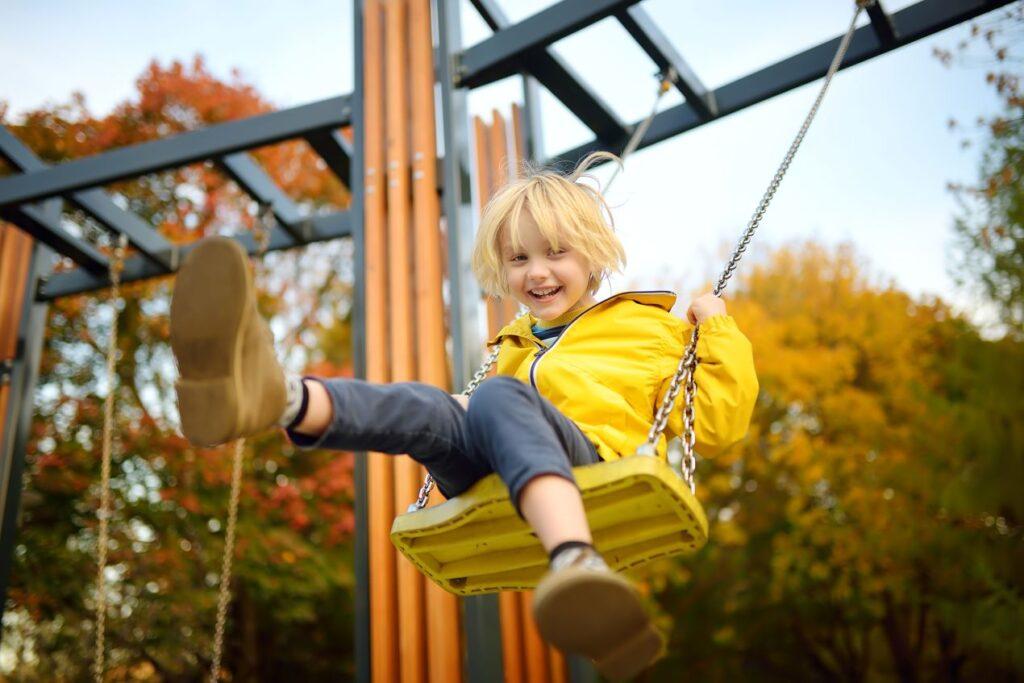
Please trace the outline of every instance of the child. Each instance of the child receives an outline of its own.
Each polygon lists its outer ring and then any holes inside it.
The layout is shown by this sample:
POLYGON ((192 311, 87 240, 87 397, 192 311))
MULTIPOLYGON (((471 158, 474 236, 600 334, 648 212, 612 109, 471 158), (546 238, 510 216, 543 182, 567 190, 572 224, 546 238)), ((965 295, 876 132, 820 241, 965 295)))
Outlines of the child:
MULTIPOLYGON (((496 377, 484 381, 469 400, 415 381, 382 385, 351 379, 301 378, 285 375, 275 357, 271 332, 256 311, 252 278, 245 253, 233 240, 212 237, 191 252, 180 270, 171 309, 171 343, 182 374, 177 386, 183 433, 195 444, 219 444, 278 424, 299 447, 408 454, 429 469, 444 496, 457 496, 490 472, 497 472, 509 488, 511 500, 550 555, 550 571, 536 588, 533 611, 542 636, 562 650, 590 657, 605 676, 626 679, 657 659, 664 645, 631 582, 611 571, 595 549, 571 467, 628 456, 643 442, 689 339, 689 327, 669 312, 676 297, 668 292, 624 292, 598 302, 594 296, 603 280, 624 264, 625 254, 611 227, 608 210, 600 193, 577 179, 599 155, 589 156, 570 177, 545 170, 511 182, 494 196, 484 211, 473 255, 473 270, 486 293, 515 299, 530 311, 505 327, 489 344, 501 344, 496 377)), ((707 457, 745 435, 757 390, 750 346, 716 296, 697 297, 686 316, 701 327, 695 413, 697 450, 707 457)), ((676 407, 666 429, 671 436, 682 432, 681 406, 676 407)), ((664 437, 657 450, 665 457, 664 437)))

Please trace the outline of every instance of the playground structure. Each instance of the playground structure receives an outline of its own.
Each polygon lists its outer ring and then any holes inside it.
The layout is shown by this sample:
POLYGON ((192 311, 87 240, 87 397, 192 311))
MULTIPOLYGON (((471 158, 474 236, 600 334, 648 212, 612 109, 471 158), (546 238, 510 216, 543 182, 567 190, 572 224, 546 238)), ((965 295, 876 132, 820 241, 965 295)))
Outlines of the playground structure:
MULTIPOLYGON (((62 201, 67 199, 131 247, 120 281, 173 274, 189 246, 170 244, 143 221, 117 207, 100 188, 109 182, 212 159, 274 217, 266 250, 285 249, 344 236, 354 240, 356 264, 355 322, 357 373, 373 381, 418 380, 444 386, 464 386, 481 358, 477 321, 480 297, 468 273, 468 252, 473 232, 473 212, 501 180, 509 154, 539 161, 537 89, 542 84, 595 133, 593 141, 544 161, 572 163, 597 148, 621 152, 643 123, 642 134, 633 146, 640 149, 824 76, 840 39, 836 38, 714 90, 707 90, 636 1, 564 1, 513 25, 492 0, 472 1, 495 34, 477 45, 461 48, 458 2, 355 2, 356 89, 349 95, 46 168, 7 131, 0 129, 0 152, 21 174, 0 181, 0 216, 21 229, 0 231, 0 359, 7 359, 0 394, 3 487, 0 574, 7 581, 13 548, 24 454, 47 300, 108 287, 111 256, 60 227, 62 201), (548 46, 608 16, 614 16, 682 93, 686 102, 633 125, 624 125, 548 46), (305 138, 354 197, 348 210, 305 219, 245 151, 292 138, 305 138), (508 124, 497 116, 489 128, 477 119, 471 144, 465 91, 518 73, 524 84, 524 108, 513 108, 511 141, 506 139, 508 124), (79 268, 50 276, 54 253, 71 258, 79 268), (434 116, 440 116, 446 154, 438 160, 434 116), (445 331, 441 282, 448 278, 449 326, 445 331), (436 11, 439 45, 431 45, 431 10, 436 11), (440 112, 434 112, 434 75, 440 82, 440 112), (451 369, 445 356, 446 334, 452 342, 451 369), (442 244, 447 251, 448 273, 442 272, 442 244), (351 142, 339 129, 352 128, 351 142)), ((422 472, 411 460, 358 459, 357 510, 357 669, 360 680, 580 680, 587 674, 546 649, 530 626, 528 604, 521 594, 467 598, 461 615, 457 599, 427 583, 411 564, 397 561, 388 537, 392 519, 416 498, 422 472), (465 667, 460 643, 465 632, 465 667)), ((878 2, 867 6, 871 24, 855 30, 842 67, 853 65, 999 7, 1007 2, 923 0, 889 16, 878 2)), ((488 302, 488 325, 492 330, 513 313, 507 302, 488 302)), ((263 249, 251 233, 234 236, 254 255, 263 249)))

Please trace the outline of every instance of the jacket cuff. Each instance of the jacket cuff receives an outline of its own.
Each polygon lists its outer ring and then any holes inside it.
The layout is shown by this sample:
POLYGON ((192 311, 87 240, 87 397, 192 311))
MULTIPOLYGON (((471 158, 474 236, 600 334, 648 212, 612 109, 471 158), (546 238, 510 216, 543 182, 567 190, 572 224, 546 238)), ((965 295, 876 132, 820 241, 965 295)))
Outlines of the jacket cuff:
POLYGON ((724 330, 734 330, 738 329, 735 321, 731 315, 723 314, 718 314, 705 319, 700 325, 701 332, 714 332, 724 330))

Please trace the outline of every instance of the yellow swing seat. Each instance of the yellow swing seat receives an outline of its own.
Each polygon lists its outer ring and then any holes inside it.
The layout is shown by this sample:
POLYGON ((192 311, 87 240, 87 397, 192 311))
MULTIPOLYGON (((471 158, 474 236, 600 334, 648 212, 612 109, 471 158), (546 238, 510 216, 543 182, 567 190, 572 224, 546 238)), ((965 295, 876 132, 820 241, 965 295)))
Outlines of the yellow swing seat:
MULTIPOLYGON (((505 485, 494 473, 481 480, 463 494, 444 503, 400 515, 393 521, 391 541, 420 571, 444 589, 460 596, 506 591, 534 589, 547 569, 548 557, 532 530, 514 511, 505 485)), ((655 457, 636 455, 627 458, 574 468, 573 473, 580 488, 596 547, 610 567, 620 572, 661 557, 695 552, 708 541, 708 524, 704 510, 685 482, 665 461, 655 457)))

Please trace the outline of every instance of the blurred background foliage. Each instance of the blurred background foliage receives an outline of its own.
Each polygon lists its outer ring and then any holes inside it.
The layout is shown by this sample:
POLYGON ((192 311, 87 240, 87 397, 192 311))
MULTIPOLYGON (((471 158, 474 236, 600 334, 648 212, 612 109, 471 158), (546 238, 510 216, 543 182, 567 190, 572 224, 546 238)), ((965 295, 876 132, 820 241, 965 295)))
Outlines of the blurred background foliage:
MULTIPOLYGON (((646 680, 1010 681, 1024 678, 1024 495, 1024 187, 1024 115, 1015 45, 1024 27, 1024 9, 1019 2, 977 28, 974 41, 991 52, 991 82, 1006 106, 1001 114, 964 134, 986 150, 977 183, 950 187, 962 200, 951 267, 961 282, 998 311, 998 325, 980 326, 939 299, 915 299, 879 278, 852 248, 794 242, 746 263, 728 305, 753 344, 762 389, 748 438, 732 451, 699 464, 699 490, 712 524, 712 542, 696 557, 656 563, 640 575, 672 640, 669 656, 642 678, 646 680)), ((208 664, 230 471, 228 449, 194 449, 176 433, 173 361, 167 344, 170 280, 128 285, 119 322, 117 384, 108 387, 102 370, 113 304, 102 295, 65 298, 51 306, 28 459, 16 559, 4 622, 0 665, 10 681, 82 680, 91 657, 102 399, 112 389, 117 400, 108 636, 111 680, 199 681, 208 664)), ((226 664, 234 680, 342 680, 352 678, 352 455, 296 451, 277 433, 248 441, 226 664)), ((103 118, 93 117, 80 97, 12 120, 0 102, 0 120, 50 164, 270 110, 269 105, 245 82, 217 80, 198 59, 191 64, 151 65, 138 79, 136 96, 103 118)), ((282 357, 294 371, 350 375, 351 253, 341 242, 266 256, 258 270, 262 311, 271 319, 282 357)), ((253 226, 257 209, 213 165, 200 164, 107 188, 175 243, 253 226)), ((302 142, 258 150, 256 159, 307 213, 347 205, 347 193, 302 142)), ((954 69, 967 44, 936 55, 954 69)), ((107 237, 80 216, 86 236, 103 246, 107 237)))

